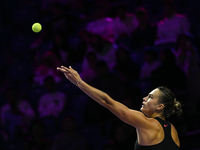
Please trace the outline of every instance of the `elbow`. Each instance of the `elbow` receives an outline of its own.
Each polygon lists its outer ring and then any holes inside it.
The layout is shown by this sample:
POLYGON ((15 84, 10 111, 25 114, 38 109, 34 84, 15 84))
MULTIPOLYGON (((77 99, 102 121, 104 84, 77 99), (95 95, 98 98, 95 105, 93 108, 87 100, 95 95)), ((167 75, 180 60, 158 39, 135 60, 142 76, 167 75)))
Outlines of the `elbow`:
POLYGON ((103 98, 103 106, 110 110, 110 108, 111 110, 114 104, 113 102, 114 100, 110 98, 110 97, 106 92, 103 98))

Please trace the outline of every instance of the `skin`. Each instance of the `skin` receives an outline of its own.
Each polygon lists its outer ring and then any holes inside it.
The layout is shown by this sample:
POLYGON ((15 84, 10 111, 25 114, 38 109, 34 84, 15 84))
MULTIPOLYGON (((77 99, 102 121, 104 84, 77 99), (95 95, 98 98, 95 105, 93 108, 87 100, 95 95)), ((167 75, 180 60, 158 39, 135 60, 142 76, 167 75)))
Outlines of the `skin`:
MULTIPOLYGON (((152 145, 160 143, 164 138, 164 132, 162 127, 159 122, 155 119, 153 118, 158 117, 159 117, 165 120, 162 113, 163 111, 164 105, 158 102, 159 97, 161 93, 160 93, 159 89, 155 89, 148 94, 148 96, 144 97, 141 109, 140 108, 141 111, 130 109, 126 106, 113 99, 107 94, 89 85, 83 81, 81 80, 77 86, 79 88, 86 94, 98 103, 108 109, 120 119, 126 123, 136 128, 138 139, 138 143, 141 145, 152 145)), ((76 81, 80 79, 79 73, 70 67, 68 68, 63 66, 56 68, 59 70, 64 73, 68 80, 72 82, 72 83, 76 83, 76 81)), ((173 125, 171 125, 171 130, 172 138, 177 145, 180 146, 180 142, 178 137, 178 133, 173 125)))

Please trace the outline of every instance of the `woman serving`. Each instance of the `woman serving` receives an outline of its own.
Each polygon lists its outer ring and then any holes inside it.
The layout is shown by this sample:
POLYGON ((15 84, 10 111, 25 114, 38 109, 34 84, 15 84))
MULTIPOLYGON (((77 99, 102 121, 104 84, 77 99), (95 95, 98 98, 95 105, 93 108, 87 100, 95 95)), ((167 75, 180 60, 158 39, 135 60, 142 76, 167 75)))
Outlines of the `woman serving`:
POLYGON ((180 115, 182 111, 180 102, 177 101, 173 93, 168 88, 164 87, 159 87, 150 92, 147 96, 143 98, 142 106, 140 111, 130 109, 121 103, 113 99, 107 94, 102 91, 91 86, 82 80, 79 75, 78 72, 71 67, 67 68, 67 67, 62 66, 56 68, 64 73, 64 74, 68 80, 76 85, 81 90, 91 98, 101 105, 108 109, 120 119, 126 123, 136 128, 137 134, 137 140, 135 144, 134 150, 178 150, 180 147, 180 143, 177 131, 173 125, 165 120, 173 114, 180 115))

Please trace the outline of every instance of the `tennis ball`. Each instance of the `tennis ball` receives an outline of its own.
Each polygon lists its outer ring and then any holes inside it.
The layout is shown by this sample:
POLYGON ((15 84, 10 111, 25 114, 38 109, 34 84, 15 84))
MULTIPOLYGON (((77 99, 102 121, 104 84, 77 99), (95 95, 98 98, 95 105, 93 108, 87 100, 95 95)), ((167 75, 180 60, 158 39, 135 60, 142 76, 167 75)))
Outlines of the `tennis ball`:
POLYGON ((42 27, 40 23, 34 23, 32 26, 32 30, 37 33, 41 31, 42 29, 42 27))

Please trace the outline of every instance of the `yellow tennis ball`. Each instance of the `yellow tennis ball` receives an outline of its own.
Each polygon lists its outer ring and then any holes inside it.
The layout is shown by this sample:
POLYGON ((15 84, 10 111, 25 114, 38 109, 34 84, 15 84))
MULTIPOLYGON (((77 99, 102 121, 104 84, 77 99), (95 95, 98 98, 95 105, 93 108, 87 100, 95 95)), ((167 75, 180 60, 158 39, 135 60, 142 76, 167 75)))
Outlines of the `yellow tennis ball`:
POLYGON ((32 26, 32 30, 37 33, 41 31, 42 29, 42 27, 40 23, 34 23, 32 26))

